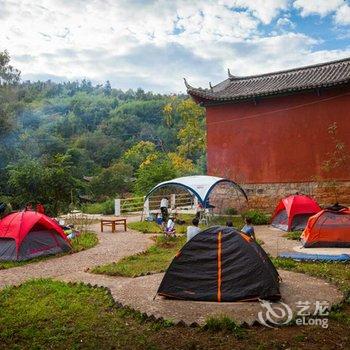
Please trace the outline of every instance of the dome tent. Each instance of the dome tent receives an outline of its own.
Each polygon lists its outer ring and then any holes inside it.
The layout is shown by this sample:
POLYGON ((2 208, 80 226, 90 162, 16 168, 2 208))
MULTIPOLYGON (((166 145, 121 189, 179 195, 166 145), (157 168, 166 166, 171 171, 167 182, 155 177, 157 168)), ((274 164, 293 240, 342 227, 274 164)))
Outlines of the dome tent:
POLYGON ((317 202, 308 196, 300 194, 291 195, 280 200, 272 216, 271 225, 282 230, 287 231, 292 231, 303 230, 306 226, 308 218, 313 215, 321 211, 321 209, 317 202))
POLYGON ((64 252, 71 250, 71 246, 64 233, 61 227, 52 219, 43 214, 32 211, 23 211, 9 214, 0 221, 0 260, 11 261, 16 261, 27 260, 36 257, 49 255, 64 252))
POLYGON ((301 240, 305 248, 314 247, 350 247, 350 208, 341 208, 338 210, 326 209, 309 218, 307 225, 301 236, 301 240))
POLYGON ((157 293, 162 296, 179 299, 202 301, 211 301, 226 302, 263 299, 276 300, 280 299, 279 282, 279 275, 266 253, 257 243, 247 236, 233 228, 216 226, 201 232, 185 244, 173 260, 166 272, 157 293))
POLYGON ((199 202, 205 208, 207 207, 209 200, 209 196, 215 187, 221 183, 227 183, 231 184, 243 195, 246 200, 248 199, 246 194, 244 190, 235 182, 229 179, 212 176, 202 175, 197 175, 191 176, 182 177, 160 183, 150 190, 146 196, 145 201, 152 193, 161 188, 172 186, 183 188, 189 192, 197 197, 199 202))

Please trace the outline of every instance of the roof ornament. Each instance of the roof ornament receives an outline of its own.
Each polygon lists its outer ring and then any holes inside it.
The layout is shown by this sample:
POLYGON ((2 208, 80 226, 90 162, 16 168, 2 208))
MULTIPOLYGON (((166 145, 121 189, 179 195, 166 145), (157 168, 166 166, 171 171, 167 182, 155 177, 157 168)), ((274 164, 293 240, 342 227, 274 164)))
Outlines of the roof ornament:
POLYGON ((213 87, 211 83, 212 82, 209 82, 209 86, 212 91, 213 87))
POLYGON ((185 85, 188 90, 190 89, 194 89, 193 88, 187 81, 186 78, 183 78, 184 80, 185 85))
POLYGON ((234 79, 235 77, 235 76, 231 74, 229 67, 228 69, 228 75, 229 79, 234 79))

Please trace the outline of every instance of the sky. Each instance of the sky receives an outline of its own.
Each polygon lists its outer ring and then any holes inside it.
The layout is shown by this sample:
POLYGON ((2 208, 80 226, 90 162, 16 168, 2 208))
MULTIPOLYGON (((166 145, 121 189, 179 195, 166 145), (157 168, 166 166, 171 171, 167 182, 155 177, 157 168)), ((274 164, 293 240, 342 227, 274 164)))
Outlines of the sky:
POLYGON ((97 84, 110 80, 112 87, 124 89, 139 87, 161 93, 186 92, 182 77, 186 77, 191 86, 207 88, 210 81, 214 85, 227 78, 227 68, 233 75, 242 76, 263 73, 344 58, 350 56, 350 0, 145 0, 0 0, 0 51, 8 49, 12 64, 22 72, 22 80, 47 80, 60 81, 88 79, 97 84))

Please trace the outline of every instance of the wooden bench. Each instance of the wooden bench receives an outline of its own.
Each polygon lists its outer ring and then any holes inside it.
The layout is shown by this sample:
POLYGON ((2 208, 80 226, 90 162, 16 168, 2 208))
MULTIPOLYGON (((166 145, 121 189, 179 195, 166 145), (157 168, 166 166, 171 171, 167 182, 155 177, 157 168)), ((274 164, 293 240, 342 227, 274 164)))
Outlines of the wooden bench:
POLYGON ((127 231, 126 220, 125 218, 115 218, 111 219, 101 219, 101 232, 105 232, 103 230, 105 226, 111 226, 112 232, 113 234, 116 230, 116 226, 119 225, 123 225, 124 227, 124 231, 127 231))

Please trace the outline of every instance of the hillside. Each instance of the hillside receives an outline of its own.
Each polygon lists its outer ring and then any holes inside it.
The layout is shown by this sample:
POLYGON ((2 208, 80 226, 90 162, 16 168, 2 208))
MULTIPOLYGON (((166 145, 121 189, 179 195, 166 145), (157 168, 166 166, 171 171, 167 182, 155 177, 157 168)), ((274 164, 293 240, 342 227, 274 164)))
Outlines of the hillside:
POLYGON ((22 207, 29 202, 45 204, 51 212, 66 211, 69 205, 77 206, 84 200, 99 201, 134 192, 141 194, 146 192, 154 183, 179 175, 205 172, 205 143, 203 111, 184 95, 163 95, 145 91, 141 89, 124 91, 112 88, 109 83, 95 86, 88 80, 61 83, 47 82, 22 82, 17 79, 5 81, 4 76, 0 88, 0 200, 10 202, 14 208, 22 207))

